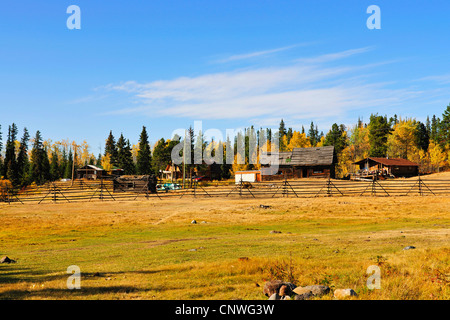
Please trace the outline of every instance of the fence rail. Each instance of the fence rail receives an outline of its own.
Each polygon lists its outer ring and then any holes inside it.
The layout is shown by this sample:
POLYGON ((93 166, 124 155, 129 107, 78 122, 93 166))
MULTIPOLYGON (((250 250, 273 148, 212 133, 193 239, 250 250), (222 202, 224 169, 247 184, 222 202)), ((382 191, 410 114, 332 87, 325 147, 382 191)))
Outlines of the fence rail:
POLYGON ((444 180, 430 179, 418 177, 418 179, 373 181, 359 181, 337 180, 332 179, 271 181, 252 183, 242 183, 234 185, 218 184, 211 186, 203 186, 198 183, 187 189, 165 191, 154 193, 150 192, 148 186, 131 191, 125 191, 119 186, 114 187, 113 181, 93 181, 77 180, 73 182, 54 182, 36 187, 29 187, 19 190, 6 187, 0 187, 0 202, 25 204, 30 203, 60 203, 102 201, 121 201, 157 198, 162 199, 166 198, 198 197, 234 197, 257 198, 302 197, 345 196, 380 196, 384 197, 417 195, 422 196, 443 196, 450 195, 450 180, 444 180))

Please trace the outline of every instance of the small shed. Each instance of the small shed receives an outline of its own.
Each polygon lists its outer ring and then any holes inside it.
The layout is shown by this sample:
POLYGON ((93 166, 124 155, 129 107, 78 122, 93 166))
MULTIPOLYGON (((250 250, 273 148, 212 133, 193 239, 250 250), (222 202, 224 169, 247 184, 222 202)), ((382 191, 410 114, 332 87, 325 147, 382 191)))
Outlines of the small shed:
POLYGON ((353 163, 360 166, 360 174, 367 175, 391 176, 398 177, 406 177, 417 176, 419 171, 419 166, 418 164, 408 160, 407 159, 393 158, 392 159, 379 157, 369 157, 353 163))
POLYGON ((248 170, 244 171, 239 171, 235 172, 235 182, 236 184, 240 184, 242 182, 252 182, 250 183, 256 182, 260 182, 261 180, 261 171, 259 170, 248 170))

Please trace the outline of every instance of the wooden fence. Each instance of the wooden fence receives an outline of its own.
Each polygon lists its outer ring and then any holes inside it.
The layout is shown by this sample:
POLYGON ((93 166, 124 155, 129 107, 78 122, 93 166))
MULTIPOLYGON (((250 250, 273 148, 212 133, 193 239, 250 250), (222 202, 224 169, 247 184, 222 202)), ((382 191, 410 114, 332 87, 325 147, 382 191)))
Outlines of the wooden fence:
POLYGON ((239 184, 217 183, 207 186, 202 186, 197 183, 190 188, 178 190, 159 191, 153 194, 146 186, 130 190, 129 186, 118 187, 116 182, 104 180, 93 181, 75 180, 73 184, 69 182, 52 182, 41 186, 29 187, 19 190, 6 187, 0 188, 0 202, 12 204, 10 203, 60 203, 104 201, 120 201, 158 198, 162 200, 166 198, 199 197, 219 197, 266 198, 289 197, 358 196, 376 196, 389 197, 418 195, 423 196, 450 196, 450 180, 430 179, 419 177, 415 179, 401 179, 378 181, 355 181, 327 179, 314 179, 274 181, 251 183, 243 182, 239 184))

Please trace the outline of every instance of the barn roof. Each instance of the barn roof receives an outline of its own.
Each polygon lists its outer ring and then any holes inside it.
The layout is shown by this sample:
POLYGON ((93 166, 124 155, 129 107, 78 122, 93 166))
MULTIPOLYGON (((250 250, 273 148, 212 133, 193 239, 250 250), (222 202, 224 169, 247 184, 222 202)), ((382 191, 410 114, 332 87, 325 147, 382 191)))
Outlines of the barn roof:
POLYGON ((298 148, 294 148, 292 152, 291 165, 304 166, 309 166, 332 165, 335 161, 334 146, 327 146, 323 147, 298 148))
POLYGON ((418 164, 413 162, 406 159, 394 158, 391 159, 379 157, 370 157, 363 159, 353 163, 359 165, 364 165, 368 160, 371 161, 388 166, 419 166, 418 164))
MULTIPOLYGON (((331 165, 335 163, 335 159, 334 146, 327 146, 323 147, 298 148, 294 148, 292 151, 286 152, 278 152, 279 161, 279 165, 294 166, 314 166, 331 165)), ((268 152, 266 156, 271 156, 272 153, 268 152)), ((273 153, 274 156, 276 153, 273 153)))

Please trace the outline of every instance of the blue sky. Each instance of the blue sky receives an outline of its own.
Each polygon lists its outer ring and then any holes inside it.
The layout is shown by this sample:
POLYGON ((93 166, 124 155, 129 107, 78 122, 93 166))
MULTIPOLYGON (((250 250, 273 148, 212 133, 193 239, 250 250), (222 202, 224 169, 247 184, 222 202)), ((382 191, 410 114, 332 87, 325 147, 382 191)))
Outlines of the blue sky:
POLYGON ((245 127, 251 125, 277 128, 281 118, 297 131, 304 125, 307 129, 312 119, 325 133, 334 122, 353 125, 360 116, 367 121, 371 113, 413 117, 424 122, 427 115, 441 115, 450 100, 450 18, 450 2, 446 0, 400 1, 362 0, 266 1, 205 1, 136 1, 61 0, 47 1, 2 0, 0 10, 0 123, 4 133, 10 123, 15 122, 21 130, 25 126, 33 133, 39 129, 45 139, 87 140, 95 154, 101 150, 110 129, 117 138, 121 132, 133 143, 137 143, 143 124, 148 128, 152 143, 161 137, 168 138, 175 129, 189 127, 196 120, 203 120, 203 129, 214 128, 221 130, 245 127), (381 30, 370 30, 366 27, 367 7, 373 4, 381 8, 381 30), (68 5, 78 5, 81 10, 81 30, 69 30, 66 26, 68 5))

